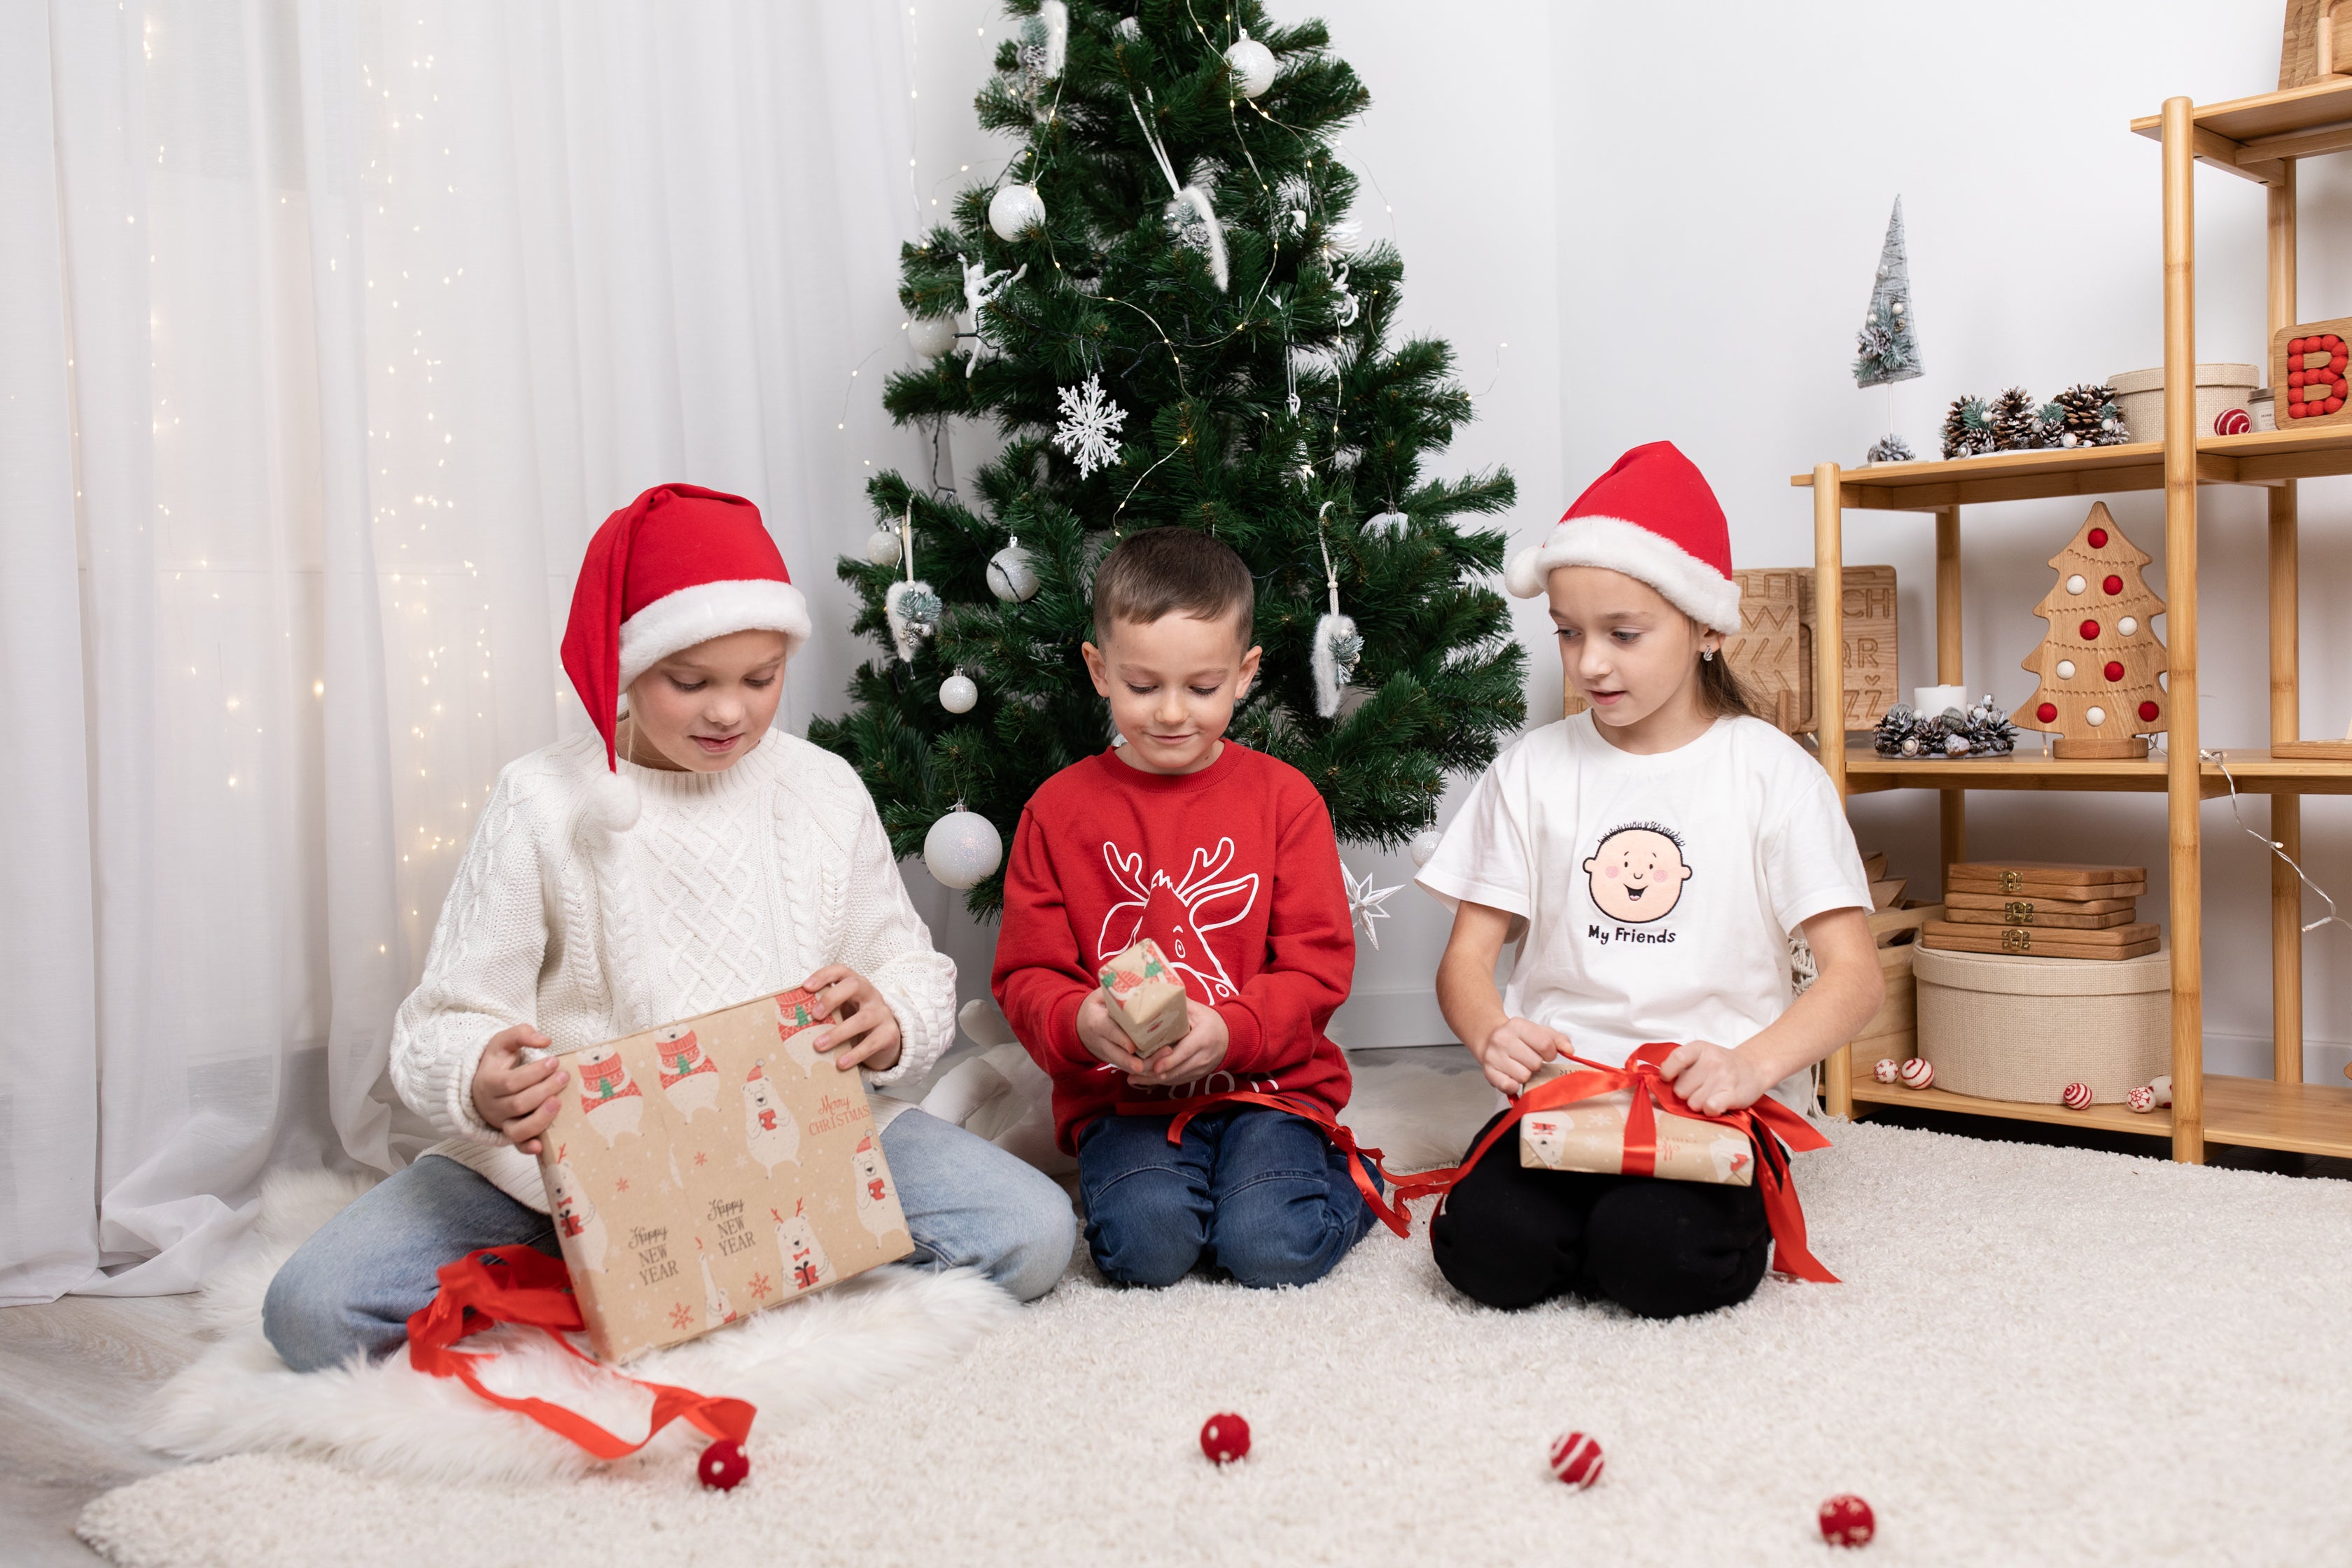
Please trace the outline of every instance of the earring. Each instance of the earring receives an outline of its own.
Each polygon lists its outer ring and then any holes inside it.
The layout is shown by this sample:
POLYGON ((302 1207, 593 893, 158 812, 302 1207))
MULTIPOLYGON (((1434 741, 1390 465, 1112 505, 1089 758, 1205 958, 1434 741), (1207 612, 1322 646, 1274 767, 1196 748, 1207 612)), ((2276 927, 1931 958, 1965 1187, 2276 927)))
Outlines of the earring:
POLYGON ((1702 656, 1703 661, 1711 662, 1716 658, 1716 650, 1712 648, 1703 649, 1702 656))

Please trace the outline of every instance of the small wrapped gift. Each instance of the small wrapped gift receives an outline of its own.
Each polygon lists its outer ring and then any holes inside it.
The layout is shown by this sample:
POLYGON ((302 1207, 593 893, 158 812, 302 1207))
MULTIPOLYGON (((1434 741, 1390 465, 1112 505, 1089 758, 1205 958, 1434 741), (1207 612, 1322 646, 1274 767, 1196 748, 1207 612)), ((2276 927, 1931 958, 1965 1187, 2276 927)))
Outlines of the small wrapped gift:
POLYGON ((1098 973, 1111 1018, 1130 1039, 1139 1057, 1148 1058, 1181 1040, 1190 1028, 1185 984, 1152 939, 1146 938, 1108 961, 1098 973))
MULTIPOLYGON (((1518 1120, 1521 1166, 1612 1174, 1624 1172, 1628 1125, 1634 1089, 1623 1088, 1563 1106, 1528 1112, 1518 1120)), ((1721 1124, 1684 1117, 1661 1109, 1654 1115, 1656 1150, 1650 1173, 1661 1178, 1745 1186, 1754 1184, 1755 1152, 1750 1139, 1721 1124)), ((1563 1059, 1544 1065, 1530 1079, 1524 1093, 1563 1075, 1586 1070, 1574 1061, 1563 1059)))

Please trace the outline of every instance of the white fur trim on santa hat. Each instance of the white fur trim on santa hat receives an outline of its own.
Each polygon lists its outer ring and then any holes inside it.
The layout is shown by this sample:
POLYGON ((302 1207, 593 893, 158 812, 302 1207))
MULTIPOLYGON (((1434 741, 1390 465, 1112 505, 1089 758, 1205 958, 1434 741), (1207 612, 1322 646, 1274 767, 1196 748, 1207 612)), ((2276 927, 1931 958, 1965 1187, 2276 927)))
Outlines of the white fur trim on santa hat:
POLYGON ((1651 585, 1674 605, 1709 627, 1729 637, 1741 629, 1740 595, 1737 583, 1649 528, 1622 519, 1587 514, 1561 521, 1540 545, 1526 548, 1510 559, 1505 579, 1509 591, 1517 597, 1534 597, 1545 593, 1549 571, 1564 565, 1593 566, 1617 571, 1651 585))
POLYGON ((788 652, 796 650, 809 635, 811 625, 803 595, 791 584, 767 579, 714 581, 678 590, 640 609, 621 625, 619 636, 619 686, 624 691, 642 674, 664 658, 711 638, 751 629, 777 630, 787 637, 788 652))

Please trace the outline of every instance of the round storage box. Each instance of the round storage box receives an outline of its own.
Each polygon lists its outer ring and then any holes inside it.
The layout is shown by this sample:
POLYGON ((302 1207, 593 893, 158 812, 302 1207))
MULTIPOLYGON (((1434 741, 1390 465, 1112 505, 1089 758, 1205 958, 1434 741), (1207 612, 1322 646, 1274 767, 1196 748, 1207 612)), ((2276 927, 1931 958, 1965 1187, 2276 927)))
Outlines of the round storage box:
MULTIPOLYGON (((2197 365, 2196 432, 2199 437, 2237 433, 2252 427, 2252 415, 2246 412, 2250 395, 2261 381, 2260 368, 2252 364, 2202 363, 2197 365), (2242 426, 2232 414, 2244 419, 2242 426)), ((2163 438, 2163 369, 2158 368, 2113 374, 2108 382, 2132 442, 2158 442, 2163 438)))
POLYGON ((1936 1088, 1986 1099, 2055 1104, 2069 1082, 2085 1082, 2098 1102, 2122 1102, 2128 1090, 2170 1070, 2168 951, 2117 962, 1972 952, 1920 947, 1912 957, 1916 998, 1918 1054, 1933 1064, 1936 1088))

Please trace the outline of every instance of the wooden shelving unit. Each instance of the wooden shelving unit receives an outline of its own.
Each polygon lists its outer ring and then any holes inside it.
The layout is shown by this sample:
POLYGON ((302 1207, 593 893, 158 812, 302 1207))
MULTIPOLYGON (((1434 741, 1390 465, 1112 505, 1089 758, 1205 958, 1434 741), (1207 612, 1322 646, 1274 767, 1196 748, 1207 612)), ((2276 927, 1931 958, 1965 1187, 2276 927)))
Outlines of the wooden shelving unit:
MULTIPOLYGON (((2176 1160, 2201 1163, 2207 1141, 2341 1156, 2352 1153, 2352 1087, 2303 1084, 2302 889, 2291 868, 2272 865, 2273 1057, 2272 1079, 2205 1077, 2202 1067, 2200 801, 2228 790, 2221 765, 2200 756, 2198 727, 2198 489, 2204 484, 2252 484, 2267 489, 2271 746, 2298 742, 2298 479, 2352 472, 2352 431, 2293 429, 2221 437, 2197 428, 2193 169, 2200 162, 2266 186, 2269 324, 2272 332, 2296 321, 2296 161, 2352 148, 2352 79, 2199 108, 2179 97, 2130 128, 2160 142, 2163 201, 2165 434, 2161 442, 1843 469, 1825 463, 1790 481, 1813 489, 1819 618, 1816 679, 1822 713, 1842 711, 1843 515, 1847 509, 1930 513, 1936 521, 1937 683, 1961 682, 1960 515, 1964 505, 2147 489, 2165 491, 2169 731, 2160 751, 2143 762, 2063 762, 2042 755, 1929 762, 1880 758, 1867 749, 1825 745, 1821 760, 1843 795, 1906 787, 1940 791, 1940 865, 1966 859, 1966 792, 1975 789, 2162 791, 2167 797, 2173 1109, 2147 1116, 2107 1106, 2086 1111, 1880 1086, 1842 1049, 1826 1064, 1827 1101, 1834 1115, 1882 1102, 2169 1136, 2176 1160)), ((2352 794, 2352 762, 2275 756, 2268 748, 2221 753, 2240 791, 2271 797, 2271 836, 2300 858, 2302 795, 2352 794)))

